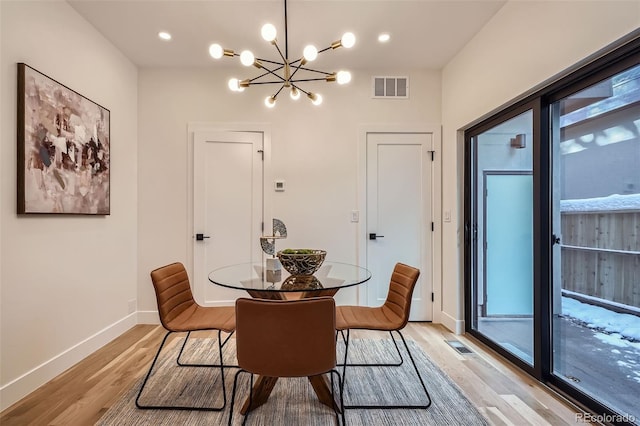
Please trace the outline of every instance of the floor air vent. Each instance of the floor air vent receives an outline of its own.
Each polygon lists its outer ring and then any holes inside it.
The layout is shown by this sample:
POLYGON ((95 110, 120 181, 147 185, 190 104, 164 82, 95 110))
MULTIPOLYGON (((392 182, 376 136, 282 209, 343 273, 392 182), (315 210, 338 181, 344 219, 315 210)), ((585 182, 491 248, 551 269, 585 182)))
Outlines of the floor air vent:
POLYGON ((405 76, 398 77, 386 76, 377 76, 372 78, 373 88, 372 86, 373 94, 373 98, 400 99, 405 99, 409 98, 409 78, 405 76))
POLYGON ((474 352, 460 342, 456 340, 451 340, 453 341, 447 341, 448 344, 458 352, 462 354, 470 354, 474 352))

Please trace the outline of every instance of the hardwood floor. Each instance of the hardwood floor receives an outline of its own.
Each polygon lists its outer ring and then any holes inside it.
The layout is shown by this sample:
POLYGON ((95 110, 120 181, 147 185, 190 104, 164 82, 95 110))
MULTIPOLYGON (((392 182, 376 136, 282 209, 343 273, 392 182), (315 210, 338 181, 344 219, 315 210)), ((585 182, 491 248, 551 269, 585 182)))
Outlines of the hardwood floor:
MULTIPOLYGON (((454 380, 467 396, 494 425, 563 425, 576 424, 576 409, 531 378, 497 357, 483 345, 471 337, 454 335, 442 326, 423 323, 410 323, 405 330, 405 336, 413 338, 433 360, 454 380), (445 342, 456 338, 471 349, 474 354, 460 355, 445 342)), ((0 413, 1 426, 20 425, 93 425, 115 401, 145 373, 165 332, 161 326, 147 325, 138 325, 12 406, 0 413)), ((375 337, 374 332, 367 332, 360 337, 375 337)), ((353 333, 352 337, 358 337, 359 333, 353 333)))

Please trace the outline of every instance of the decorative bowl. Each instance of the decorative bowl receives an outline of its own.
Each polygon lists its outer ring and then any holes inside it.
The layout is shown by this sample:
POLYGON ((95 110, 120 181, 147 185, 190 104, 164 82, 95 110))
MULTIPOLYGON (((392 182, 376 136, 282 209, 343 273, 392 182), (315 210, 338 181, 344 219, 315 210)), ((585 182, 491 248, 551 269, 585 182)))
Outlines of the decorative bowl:
POLYGON ((324 261, 327 252, 323 250, 307 249, 287 249, 285 250, 278 251, 277 256, 281 263, 283 268, 289 272, 292 276, 305 275, 312 275, 317 271, 324 261))

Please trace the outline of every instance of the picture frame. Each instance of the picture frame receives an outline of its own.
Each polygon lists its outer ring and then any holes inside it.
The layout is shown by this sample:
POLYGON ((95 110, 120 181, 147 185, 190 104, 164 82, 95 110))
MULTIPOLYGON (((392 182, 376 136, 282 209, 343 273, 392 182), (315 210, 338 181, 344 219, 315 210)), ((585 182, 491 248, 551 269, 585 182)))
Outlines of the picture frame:
POLYGON ((24 63, 18 63, 17 118, 17 214, 55 214, 110 215, 110 111, 98 104, 24 63))

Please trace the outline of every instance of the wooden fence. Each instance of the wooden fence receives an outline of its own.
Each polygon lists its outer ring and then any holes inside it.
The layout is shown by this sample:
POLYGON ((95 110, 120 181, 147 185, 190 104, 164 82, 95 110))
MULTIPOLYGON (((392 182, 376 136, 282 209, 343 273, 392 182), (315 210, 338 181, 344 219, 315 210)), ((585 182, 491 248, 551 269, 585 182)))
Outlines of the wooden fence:
POLYGON ((592 213, 578 212, 580 213, 566 212, 561 213, 562 233, 562 273, 563 289, 634 307, 640 307, 640 212, 606 212, 601 211, 592 213))

